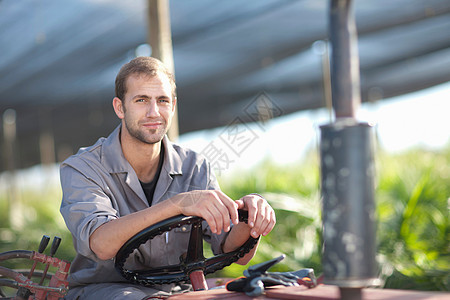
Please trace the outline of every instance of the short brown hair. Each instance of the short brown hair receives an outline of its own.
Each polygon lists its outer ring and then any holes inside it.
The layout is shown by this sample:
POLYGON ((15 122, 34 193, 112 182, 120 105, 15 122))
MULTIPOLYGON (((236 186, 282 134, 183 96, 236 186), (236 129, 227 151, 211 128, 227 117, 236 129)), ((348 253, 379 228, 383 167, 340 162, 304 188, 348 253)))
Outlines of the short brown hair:
POLYGON ((172 97, 175 98, 176 96, 176 86, 173 74, 169 71, 165 65, 159 60, 155 58, 151 57, 138 57, 123 65, 118 73, 115 80, 115 96, 123 101, 126 93, 127 92, 126 81, 130 75, 135 74, 143 74, 151 76, 155 76, 159 74, 164 74, 168 77, 172 87, 172 97))

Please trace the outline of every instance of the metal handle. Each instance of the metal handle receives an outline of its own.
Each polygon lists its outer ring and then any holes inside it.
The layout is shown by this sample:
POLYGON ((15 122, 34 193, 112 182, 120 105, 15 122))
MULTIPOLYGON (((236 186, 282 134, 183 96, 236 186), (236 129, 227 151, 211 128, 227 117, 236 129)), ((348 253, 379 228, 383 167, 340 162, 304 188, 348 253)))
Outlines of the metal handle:
POLYGON ((55 254, 60 245, 61 241, 61 238, 56 236, 55 236, 52 243, 50 255, 51 256, 53 257, 55 254))
POLYGON ((43 235, 43 236, 40 243, 38 250, 39 253, 43 253, 45 250, 49 242, 50 238, 48 235, 43 235))

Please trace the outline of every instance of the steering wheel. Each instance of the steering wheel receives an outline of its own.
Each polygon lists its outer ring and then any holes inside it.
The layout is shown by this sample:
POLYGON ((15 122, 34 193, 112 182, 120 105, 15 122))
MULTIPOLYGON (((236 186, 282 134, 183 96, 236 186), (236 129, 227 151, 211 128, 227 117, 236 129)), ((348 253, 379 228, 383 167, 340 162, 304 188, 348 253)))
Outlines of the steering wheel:
MULTIPOLYGON (((165 284, 191 281, 190 275, 199 270, 205 275, 216 271, 228 266, 249 252, 255 246, 259 239, 251 237, 239 248, 231 252, 222 254, 209 258, 205 258, 203 254, 203 241, 202 222, 204 221, 201 217, 179 215, 159 222, 141 231, 128 240, 120 249, 116 255, 115 260, 115 267, 128 281, 145 286, 150 286, 158 284, 165 284), (180 258, 180 263, 176 265, 165 266, 143 270, 129 270, 124 267, 126 261, 130 254, 142 244, 155 237, 173 229, 186 225, 192 225, 189 242, 187 250, 187 254, 180 258)), ((248 218, 248 212, 243 210, 238 210, 240 222, 247 222, 248 218)))

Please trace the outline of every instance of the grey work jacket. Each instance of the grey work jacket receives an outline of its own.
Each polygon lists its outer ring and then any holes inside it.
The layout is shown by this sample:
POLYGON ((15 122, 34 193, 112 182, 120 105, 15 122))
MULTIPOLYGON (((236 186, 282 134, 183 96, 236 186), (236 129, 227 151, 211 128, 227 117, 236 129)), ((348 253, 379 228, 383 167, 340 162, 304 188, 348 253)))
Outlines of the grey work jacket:
MULTIPOLYGON (((111 220, 150 207, 135 172, 123 155, 119 139, 121 126, 118 126, 108 138, 100 138, 93 146, 80 149, 78 153, 72 156, 61 164, 60 174, 63 196, 60 210, 68 228, 72 234, 75 249, 77 254, 72 263, 69 279, 70 287, 101 282, 120 282, 125 281, 115 269, 113 260, 103 261, 97 258, 90 248, 89 243, 89 237, 99 226, 111 220)), ((192 151, 171 143, 168 138, 164 137, 165 156, 160 176, 156 186, 152 204, 156 204, 182 192, 194 190, 218 190, 219 186, 209 164, 204 157, 192 151)), ((180 255, 186 252, 190 228, 178 228, 166 235, 158 236, 135 251, 127 261, 126 266, 131 269, 141 269, 166 265, 178 264, 180 255)), ((212 234, 208 226, 205 228, 205 240, 211 244, 212 249, 215 254, 221 253, 221 244, 226 236, 225 232, 219 235, 212 234)))

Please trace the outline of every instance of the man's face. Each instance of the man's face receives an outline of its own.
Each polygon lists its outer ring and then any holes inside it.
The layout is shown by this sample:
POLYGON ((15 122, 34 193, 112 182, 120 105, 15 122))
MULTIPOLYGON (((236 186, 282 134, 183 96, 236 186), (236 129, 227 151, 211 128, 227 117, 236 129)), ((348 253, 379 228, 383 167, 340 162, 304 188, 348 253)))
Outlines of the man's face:
MULTIPOLYGON (((122 130, 127 134, 146 144, 154 144, 160 142, 170 127, 175 108, 175 99, 172 98, 172 91, 170 82, 166 75, 149 76, 144 74, 133 74, 126 80, 127 91, 124 98, 119 103, 114 105, 116 113, 123 121, 123 125, 122 130)), ((118 98, 114 98, 116 103, 118 98)))

